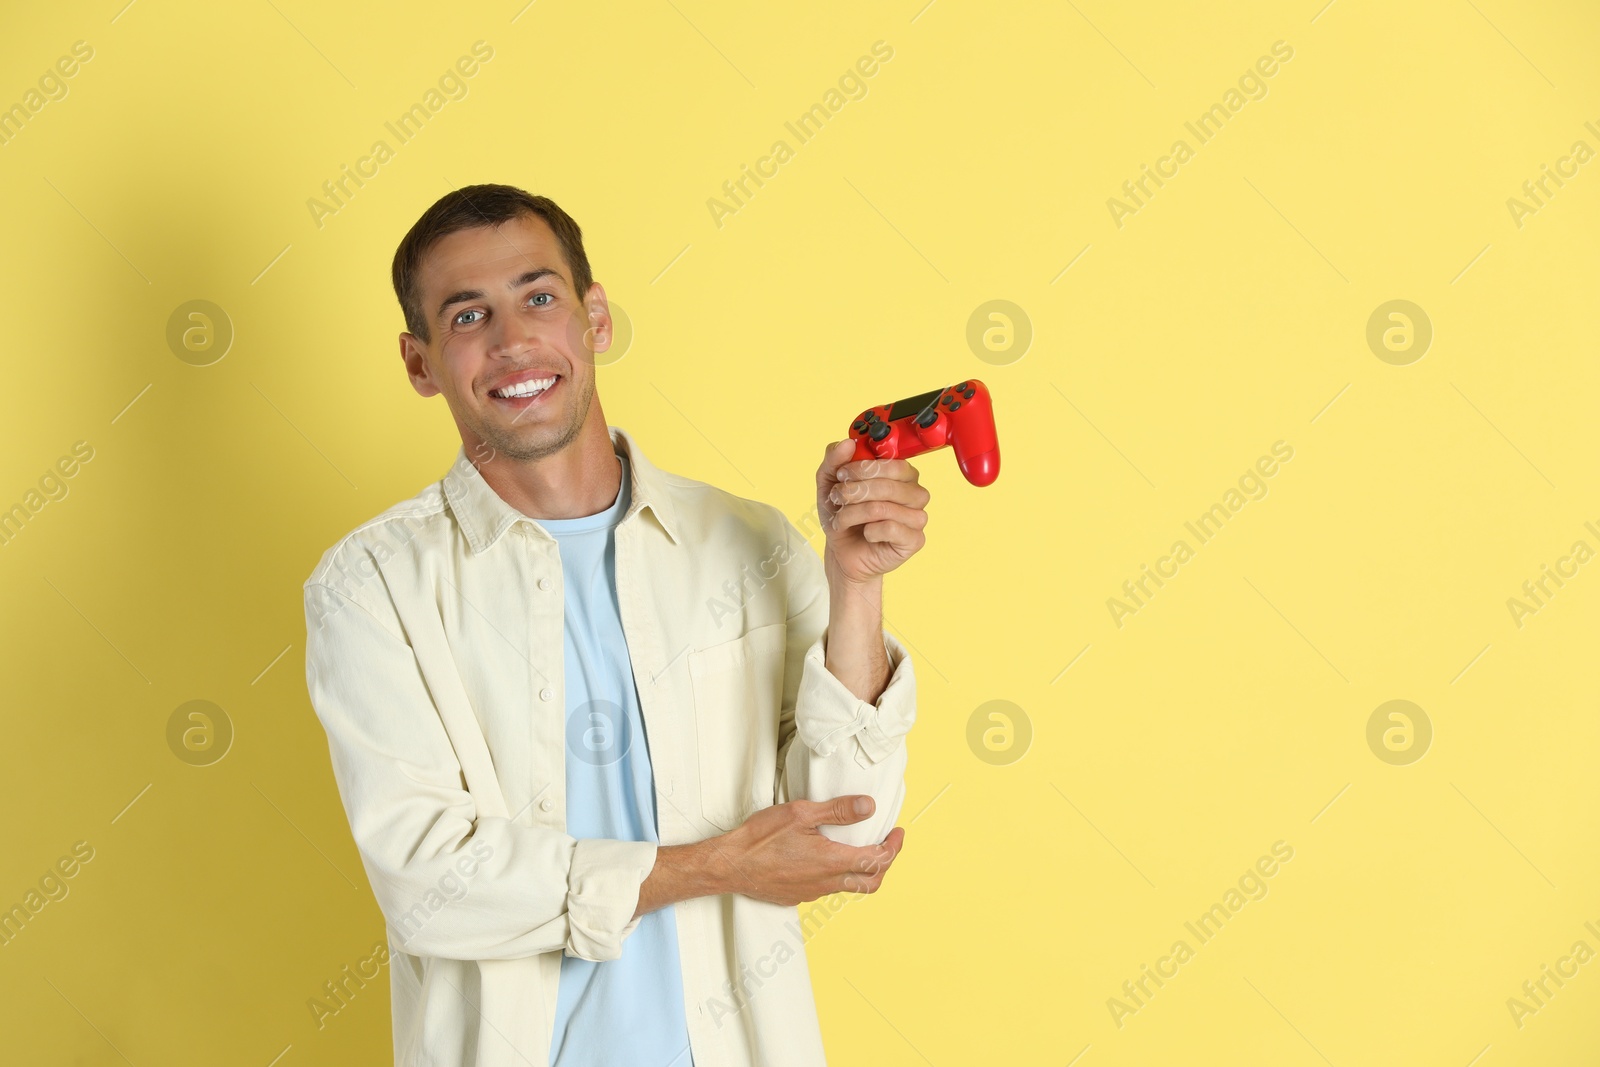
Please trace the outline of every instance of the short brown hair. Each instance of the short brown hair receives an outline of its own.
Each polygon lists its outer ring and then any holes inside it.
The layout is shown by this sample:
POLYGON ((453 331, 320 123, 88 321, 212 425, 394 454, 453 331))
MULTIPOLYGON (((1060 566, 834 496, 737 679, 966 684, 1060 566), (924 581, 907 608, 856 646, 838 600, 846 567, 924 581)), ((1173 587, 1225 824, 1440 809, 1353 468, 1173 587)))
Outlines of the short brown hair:
POLYGON ((528 214, 539 217, 548 224, 558 240, 572 276, 576 299, 583 301, 594 279, 583 245, 581 229, 575 220, 553 201, 512 186, 497 184, 481 184, 463 187, 446 194, 426 210, 401 241, 392 263, 392 283, 409 331, 425 342, 430 339, 429 321, 422 306, 419 274, 423 257, 440 240, 453 233, 475 227, 494 226, 528 214))

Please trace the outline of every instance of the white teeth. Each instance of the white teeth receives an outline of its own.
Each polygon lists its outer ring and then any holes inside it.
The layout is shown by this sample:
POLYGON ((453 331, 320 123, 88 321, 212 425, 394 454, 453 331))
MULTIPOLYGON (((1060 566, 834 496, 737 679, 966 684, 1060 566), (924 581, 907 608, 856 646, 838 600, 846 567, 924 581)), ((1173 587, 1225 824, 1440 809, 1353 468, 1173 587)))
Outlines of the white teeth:
POLYGON ((539 394, 554 385, 557 379, 557 375, 542 379, 528 380, 502 389, 493 391, 491 395, 503 398, 525 397, 539 394))

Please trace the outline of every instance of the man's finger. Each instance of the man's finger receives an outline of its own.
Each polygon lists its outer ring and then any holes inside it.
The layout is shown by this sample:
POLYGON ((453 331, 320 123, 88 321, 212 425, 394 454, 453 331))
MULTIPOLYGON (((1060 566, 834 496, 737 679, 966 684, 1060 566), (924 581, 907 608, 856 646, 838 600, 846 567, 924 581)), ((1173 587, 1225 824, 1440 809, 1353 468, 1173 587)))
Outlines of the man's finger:
MULTIPOLYGON (((861 525, 884 523, 902 527, 909 531, 919 531, 925 528, 928 522, 928 513, 924 510, 885 500, 872 500, 859 503, 848 504, 839 508, 834 517, 834 530, 838 531, 861 525)), ((884 536, 881 531, 879 536, 868 538, 874 540, 898 539, 884 536)))
POLYGON ((870 893, 881 885, 899 852, 898 847, 890 849, 887 838, 884 845, 872 846, 865 850, 871 853, 858 859, 851 869, 840 876, 840 887, 843 891, 870 893))
POLYGON ((863 480, 873 478, 888 478, 900 481, 917 482, 918 472, 909 461, 901 459, 871 458, 843 463, 836 468, 835 477, 842 481, 863 480))
POLYGON ((896 523, 877 522, 865 524, 862 528, 863 539, 868 543, 893 545, 903 561, 922 549, 926 542, 926 536, 920 530, 914 530, 896 523))
POLYGON ((888 838, 881 844, 873 846, 866 846, 862 849, 863 855, 859 857, 854 869, 867 874, 878 874, 887 869, 897 856, 900 849, 899 841, 903 839, 903 830, 902 835, 892 846, 888 838))
POLYGON ((830 500, 836 504, 856 503, 872 499, 887 499, 913 507, 924 507, 932 497, 930 491, 916 483, 891 479, 873 478, 875 479, 839 483, 830 490, 830 500))

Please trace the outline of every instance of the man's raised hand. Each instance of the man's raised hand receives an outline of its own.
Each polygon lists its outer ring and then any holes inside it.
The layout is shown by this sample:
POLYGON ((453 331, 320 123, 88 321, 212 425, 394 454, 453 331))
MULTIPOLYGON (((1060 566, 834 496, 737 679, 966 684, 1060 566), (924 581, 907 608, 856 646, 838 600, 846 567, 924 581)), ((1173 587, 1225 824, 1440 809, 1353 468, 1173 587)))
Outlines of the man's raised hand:
POLYGON ((906 460, 876 458, 853 461, 854 440, 849 438, 829 445, 816 476, 818 513, 827 537, 824 559, 828 576, 856 584, 869 582, 896 568, 924 545, 928 516, 925 507, 931 495, 919 484, 919 471, 906 460))

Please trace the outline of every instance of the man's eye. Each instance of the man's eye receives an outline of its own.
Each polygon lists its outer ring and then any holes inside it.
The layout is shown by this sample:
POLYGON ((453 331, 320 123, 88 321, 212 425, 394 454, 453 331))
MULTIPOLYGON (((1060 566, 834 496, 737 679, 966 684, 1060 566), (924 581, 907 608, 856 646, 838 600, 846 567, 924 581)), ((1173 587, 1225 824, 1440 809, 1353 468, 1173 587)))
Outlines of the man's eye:
POLYGON ((537 306, 546 306, 546 304, 554 299, 553 294, 544 292, 534 294, 531 298, 532 302, 537 306))
POLYGON ((472 323, 465 321, 465 316, 472 315, 480 315, 483 313, 476 309, 468 309, 458 314, 455 319, 455 322, 460 325, 468 325, 472 323))

